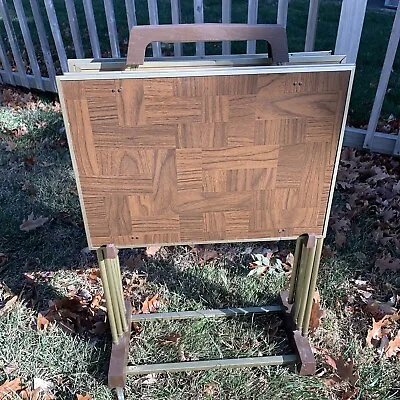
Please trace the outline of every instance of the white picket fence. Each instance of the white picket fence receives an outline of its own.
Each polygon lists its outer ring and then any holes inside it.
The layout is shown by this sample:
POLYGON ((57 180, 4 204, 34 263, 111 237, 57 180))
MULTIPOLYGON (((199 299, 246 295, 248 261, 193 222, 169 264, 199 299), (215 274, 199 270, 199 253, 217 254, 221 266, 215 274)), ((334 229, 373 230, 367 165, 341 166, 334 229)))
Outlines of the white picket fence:
MULTIPOLYGON (((123 0, 103 0, 102 4, 106 22, 107 32, 100 32, 108 35, 109 49, 102 51, 94 5, 98 7, 101 0, 51 0, 0 0, 0 31, 6 32, 6 37, 0 36, 0 83, 55 92, 56 88, 55 81, 56 74, 68 71, 67 52, 69 57, 82 58, 88 57, 99 58, 106 56, 116 58, 125 57, 126 44, 119 36, 123 30, 120 21, 116 22, 115 3, 126 11, 126 32, 137 23, 137 13, 145 8, 148 18, 148 23, 155 25, 159 24, 159 6, 169 6, 171 24, 182 23, 181 5, 185 2, 192 2, 193 19, 194 23, 205 23, 203 0, 123 0), (66 10, 68 27, 71 43, 65 39, 65 34, 60 26, 60 13, 66 10), (83 27, 76 10, 78 6, 83 8, 85 22, 83 27), (85 29, 90 43, 83 42, 82 33, 85 29), (56 51, 56 58, 52 50, 53 46, 56 51)), ((400 36, 400 5, 397 10, 367 130, 358 129, 347 127, 344 145, 360 148, 366 148, 382 153, 400 155, 400 136, 376 132, 377 126, 386 92, 400 36)), ((347 55, 348 62, 356 62, 367 4, 367 0, 343 0, 334 53, 347 55)), ((304 51, 313 51, 316 35, 320 0, 309 0, 309 9, 304 51)), ((259 0, 243 0, 247 5, 247 23, 252 24, 260 23, 258 16, 259 0)), ((277 23, 286 26, 290 0, 277 0, 277 23)), ((231 0, 221 0, 221 21, 230 24, 233 4, 231 0)), ((164 56, 161 43, 152 43, 152 56, 159 57, 164 56)), ((196 43, 196 56, 205 56, 205 43, 196 43)), ((247 53, 251 54, 256 52, 256 41, 247 41, 247 53)), ((227 41, 222 43, 222 54, 231 54, 231 43, 227 41)), ((173 56, 182 56, 182 44, 175 42, 173 56)))

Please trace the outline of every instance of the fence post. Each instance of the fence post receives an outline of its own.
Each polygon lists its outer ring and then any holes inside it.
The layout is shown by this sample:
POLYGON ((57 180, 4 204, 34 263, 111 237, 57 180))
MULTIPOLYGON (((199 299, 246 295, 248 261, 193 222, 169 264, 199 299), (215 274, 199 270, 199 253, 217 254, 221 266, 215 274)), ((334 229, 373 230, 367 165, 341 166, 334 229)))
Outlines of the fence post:
POLYGON ((105 16, 106 16, 109 39, 111 48, 112 58, 120 58, 120 52, 119 45, 117 28, 116 24, 114 8, 112 0, 104 0, 105 16))
POLYGON ((337 35, 335 50, 335 54, 342 55, 347 55, 347 63, 355 63, 357 58, 364 20, 366 10, 367 0, 343 0, 337 35))
POLYGON ((41 46, 42 51, 47 70, 48 72, 49 78, 52 83, 53 90, 56 92, 57 91, 56 82, 56 73, 51 52, 47 36, 39 6, 37 0, 30 0, 30 3, 35 24, 41 46))
MULTIPOLYGON (((193 4, 194 6, 194 19, 195 23, 199 24, 200 23, 204 23, 204 17, 203 0, 194 0, 193 4)), ((205 43, 203 42, 196 42, 196 55, 199 56, 204 56, 205 54, 205 43)))
MULTIPOLYGON (((257 24, 258 8, 258 0, 249 0, 248 5, 248 24, 253 25, 257 24)), ((249 40, 251 41, 247 41, 247 51, 246 49, 247 54, 255 54, 256 52, 256 41, 254 40, 249 40)))
MULTIPOLYGON (((398 46, 400 37, 400 4, 397 9, 397 10, 390 37, 384 62, 372 110, 367 129, 367 134, 365 138, 363 148, 370 148, 372 145, 376 129, 380 115, 392 69, 398 46)), ((400 134, 397 138, 393 154, 398 155, 400 154, 400 134)))
POLYGON ((30 87, 26 74, 26 70, 25 67, 18 44, 18 43, 9 13, 5 0, 0 0, 0 12, 2 15, 3 20, 11 48, 15 62, 17 67, 18 73, 20 76, 22 85, 28 88, 30 87))
MULTIPOLYGON (((148 0, 149 21, 151 25, 159 25, 157 0, 148 0)), ((161 50, 161 46, 160 42, 153 42, 152 45, 153 57, 161 57, 162 53, 161 50)))
POLYGON ((277 24, 284 26, 285 28, 287 27, 287 23, 288 7, 289 0, 279 0, 278 4, 277 19, 277 24))
POLYGON ((318 20, 319 4, 319 0, 310 0, 308 16, 306 36, 305 43, 305 52, 309 52, 314 50, 318 20))
POLYGON ((129 32, 133 26, 137 25, 136 12, 135 4, 135 0, 125 0, 125 4, 127 13, 127 17, 129 32))
POLYGON ((21 0, 14 0, 14 5, 20 26, 24 41, 31 68, 34 76, 35 84, 37 89, 44 90, 41 74, 34 47, 27 21, 25 13, 21 0))
POLYGON ((8 83, 12 84, 10 85, 15 85, 15 82, 11 67, 9 61, 7 57, 7 54, 2 37, 0 35, 0 59, 5 73, 7 78, 8 83))
POLYGON ((101 54, 98 35, 96 23, 94 15, 93 6, 91 0, 83 0, 83 2, 85 17, 88 29, 90 42, 93 56, 93 58, 101 58, 101 54))
POLYGON ((65 4, 72 37, 76 56, 78 58, 84 58, 84 54, 83 49, 81 36, 75 7, 75 0, 65 0, 65 4))
MULTIPOLYGON (((231 23, 231 18, 232 4, 231 0, 222 0, 222 22, 225 23, 231 23)), ((231 54, 231 42, 229 41, 223 41, 222 44, 222 53, 223 55, 227 55, 231 54)))
MULTIPOLYGON (((171 19, 172 24, 179 24, 180 22, 180 14, 181 10, 180 9, 180 0, 171 0, 171 19)), ((180 43, 174 43, 174 56, 179 57, 182 55, 182 44, 180 43)))
POLYGON ((44 2, 49 21, 51 30, 54 40, 57 52, 60 62, 61 68, 63 72, 68 72, 67 58, 64 45, 61 34, 54 6, 53 0, 44 0, 44 2))

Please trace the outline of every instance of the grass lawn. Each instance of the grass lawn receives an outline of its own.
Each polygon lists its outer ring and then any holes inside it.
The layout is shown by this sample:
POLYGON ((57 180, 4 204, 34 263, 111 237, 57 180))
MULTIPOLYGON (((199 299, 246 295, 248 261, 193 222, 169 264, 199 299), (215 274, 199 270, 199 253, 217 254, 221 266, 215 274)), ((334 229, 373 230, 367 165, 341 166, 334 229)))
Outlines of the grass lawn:
MULTIPOLYGON (((59 105, 50 98, 39 98, 22 92, 2 90, 4 103, 0 110, 0 284, 0 382, 20 376, 28 386, 37 378, 51 382, 57 399, 75 399, 77 394, 90 393, 92 400, 113 399, 113 394, 105 385, 111 342, 109 332, 102 330, 104 317, 101 307, 90 308, 102 288, 93 272, 96 265, 94 254, 87 251, 81 213, 59 105), (66 297, 80 298, 84 308, 64 315, 60 322, 43 329, 38 325, 38 315, 66 297), (33 213, 35 218, 42 216, 49 219, 43 226, 29 232, 22 231, 19 226, 33 213), (3 306, 14 294, 20 297, 8 310, 3 306)), ((334 204, 318 285, 326 315, 321 326, 311 340, 317 354, 318 372, 315 377, 300 377, 290 368, 269 367, 158 375, 129 379, 126 391, 127 399, 350 399, 400 399, 400 358, 388 359, 374 347, 366 346, 367 332, 373 326, 370 310, 361 298, 366 292, 381 307, 392 312, 400 307, 400 279, 398 270, 379 272, 379 260, 388 256, 400 262, 399 189, 393 182, 400 181, 400 164, 391 158, 344 152, 334 204), (355 385, 344 378, 334 383, 335 370, 327 361, 327 354, 336 359, 340 356, 354 361, 354 372, 359 378, 355 385), (338 228, 338 221, 349 221, 344 227, 338 228), (365 282, 360 290, 357 282, 365 282)), ((281 254, 293 249, 293 243, 284 242, 247 244, 211 246, 212 259, 204 263, 204 247, 196 250, 186 247, 164 248, 153 257, 146 257, 139 251, 121 251, 125 289, 138 309, 146 298, 158 294, 162 311, 185 310, 268 304, 275 301, 278 292, 287 286, 287 275, 277 271, 261 276, 248 276, 251 253, 263 252, 269 248, 281 254)), ((129 359, 132 363, 156 362, 288 353, 288 345, 278 320, 270 316, 259 318, 237 318, 229 320, 151 323, 134 326, 129 359)), ((394 14, 368 11, 365 24, 351 109, 351 120, 360 125, 368 119, 394 14)), ((325 0, 322 4, 316 49, 333 49, 340 9, 337 2, 325 0)), ((292 0, 289 9, 288 35, 290 51, 302 51, 306 23, 307 1, 292 0)), ((260 2, 260 22, 275 22, 276 2, 260 2)), ((385 99, 384 114, 399 114, 399 91, 392 90, 385 99)), ((219 0, 205 1, 205 17, 207 21, 220 21, 219 0)), ((245 22, 247 17, 245 1, 233 0, 233 22, 245 22)), ((120 39, 127 37, 125 16, 115 0, 120 39)), ((160 23, 169 22, 168 1, 159 0, 160 23)), ((146 3, 139 0, 137 6, 139 23, 147 23, 146 3)), ((99 29, 102 51, 108 52, 104 17, 99 29)), ((389 86, 399 86, 399 56, 389 86)), ((192 15, 192 2, 183 1, 183 15, 192 15)), ((101 19, 102 2, 94 2, 96 15, 101 19)), ((60 14, 60 20, 66 39, 65 15, 60 14)), ((79 18, 83 24, 83 10, 77 5, 79 18)), ((57 9, 63 7, 64 1, 55 1, 57 9)), ((243 44, 236 44, 238 52, 243 44)))
MULTIPOLYGON (((393 12, 368 9, 367 11, 357 64, 357 70, 349 115, 349 123, 355 126, 363 126, 367 123, 372 106, 394 18, 393 12)), ((340 11, 340 2, 336 0, 322 0, 320 6, 319 20, 315 50, 334 50, 340 11)), ((309 2, 305 0, 290 0, 287 32, 290 52, 303 51, 305 38, 309 2)), ((400 113, 400 90, 394 90, 400 86, 400 56, 398 55, 395 61, 382 113, 384 119, 392 114, 398 117, 400 113)), ((106 57, 111 56, 103 1, 94 1, 93 4, 102 55, 106 57)), ((68 58, 75 58, 64 0, 54 0, 68 58)), ((126 54, 128 31, 124 0, 114 0, 117 27, 122 55, 126 54)), ((258 23, 276 23, 277 0, 260 1, 258 23)), ((221 0, 204 0, 204 17, 206 22, 220 22, 222 17, 221 0)), ((81 28, 84 50, 87 57, 91 56, 89 36, 87 30, 82 1, 75 4, 79 23, 81 28)), ((247 1, 239 0, 232 0, 232 22, 247 23, 247 1)), ((170 0, 158 0, 159 23, 171 23, 170 0)), ((149 19, 146 0, 135 0, 138 24, 149 24, 149 19)), ((193 0, 181 0, 182 23, 193 23, 193 0)), ((35 26, 32 18, 28 0, 22 0, 26 7, 27 20, 34 38, 34 42, 38 43, 35 26)), ((206 47, 206 51, 211 54, 220 52, 220 44, 210 43, 206 47)), ((233 52, 245 52, 245 42, 234 42, 232 48, 233 52)), ((194 44, 184 44, 184 54, 194 54, 194 44)), ((24 48, 16 15, 13 22, 22 47, 24 48)), ((50 28, 47 23, 54 59, 57 60, 55 47, 51 37, 50 28)), ((4 26, 0 23, 0 32, 5 35, 4 26)), ((257 51, 265 51, 265 46, 259 45, 257 51)), ((42 68, 45 74, 45 67, 43 63, 42 68)), ((39 47, 36 52, 41 55, 39 47)), ((12 58, 10 48, 8 52, 12 58)), ((59 71, 58 60, 56 64, 59 71)), ((23 55, 27 61, 26 54, 23 55)))
MULTIPOLYGON (((62 321, 43 330, 38 327, 38 314, 66 296, 92 300, 101 289, 98 280, 91 277, 96 257, 87 251, 81 215, 59 106, 51 101, 12 91, 2 91, 6 105, 0 109, 1 140, 0 145, 0 319, 0 384, 19 375, 28 385, 37 377, 53 383, 57 399, 74 399, 75 395, 89 393, 94 400, 112 399, 112 394, 105 384, 110 347, 110 334, 85 328, 88 318, 101 324, 101 309, 95 316, 77 317, 70 312, 62 321), (20 224, 31 214, 50 218, 43 226, 29 232, 20 231, 20 224), (2 308, 11 293, 20 297, 8 312, 2 308)), ((345 230, 348 242, 340 248, 336 245, 333 222, 327 241, 319 281, 319 287, 326 316, 312 341, 318 356, 318 374, 313 377, 300 377, 290 368, 273 367, 159 375, 128 379, 127 394, 129 399, 342 399, 354 389, 354 399, 400 399, 399 375, 400 361, 396 358, 389 360, 366 345, 366 335, 372 324, 371 316, 360 302, 354 279, 365 280, 373 298, 385 304, 400 293, 400 279, 395 270, 379 274, 375 262, 381 253, 399 258, 399 250, 392 240, 400 239, 396 222, 385 228, 386 241, 374 236, 379 230, 382 210, 374 199, 367 208, 368 200, 361 200, 362 212, 350 218, 351 230, 345 230), (323 355, 327 353, 333 357, 351 358, 359 378, 354 388, 346 379, 338 383, 327 384, 334 373, 323 355)), ((138 251, 122 251, 121 256, 125 287, 137 309, 147 297, 158 294, 162 310, 175 310, 268 304, 274 301, 278 292, 287 285, 287 275, 276 271, 261 277, 249 276, 250 251, 256 253, 278 245, 273 243, 259 243, 250 245, 242 244, 213 246, 210 250, 218 253, 207 263, 201 262, 201 247, 197 252, 187 247, 164 248, 154 257, 139 257, 138 251)), ((147 362, 264 355, 288 352, 288 346, 281 327, 274 317, 249 319, 239 318, 231 320, 157 323, 134 326, 129 362, 147 362), (179 341, 169 338, 179 336, 179 341)), ((398 163, 386 157, 376 157, 371 165, 366 157, 364 173, 356 179, 346 173, 354 161, 342 165, 341 181, 350 180, 355 188, 365 180, 390 170, 395 180, 400 178, 398 163)), ((332 221, 343 220, 351 201, 344 182, 336 193, 332 221)), ((397 198, 390 195, 390 184, 376 185, 376 192, 385 187, 386 207, 394 207, 397 198)), ((293 250, 293 243, 279 243, 279 252, 293 250)), ((393 305, 400 307, 395 297, 393 305)))

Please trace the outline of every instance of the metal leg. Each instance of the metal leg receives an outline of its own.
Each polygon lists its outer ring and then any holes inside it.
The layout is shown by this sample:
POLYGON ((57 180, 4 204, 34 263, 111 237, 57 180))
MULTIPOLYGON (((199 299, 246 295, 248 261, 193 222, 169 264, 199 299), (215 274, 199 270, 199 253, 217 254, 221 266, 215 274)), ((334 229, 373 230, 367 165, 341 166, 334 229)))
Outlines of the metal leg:
POLYGON ((302 250, 303 244, 306 238, 306 235, 301 235, 303 236, 299 236, 296 242, 296 246, 292 271, 290 282, 288 301, 289 304, 292 304, 294 301, 294 296, 296 283, 298 278, 299 268, 300 260, 301 262, 302 250))
POLYGON ((309 289, 305 311, 303 322, 302 332, 304 336, 308 336, 308 332, 311 314, 314 294, 315 291, 318 274, 321 257, 323 246, 324 238, 319 238, 321 239, 317 239, 317 243, 315 256, 313 266, 312 274, 309 286, 309 289))
POLYGON ((124 400, 124 391, 122 387, 117 387, 116 389, 115 387, 117 398, 119 400, 124 400))
POLYGON ((296 244, 295 258, 289 290, 288 297, 288 303, 293 305, 293 317, 297 329, 301 330, 303 335, 307 336, 310 320, 313 300, 316 284, 324 239, 311 236, 303 236, 298 237, 296 244))
POLYGON ((302 290, 304 283, 304 278, 306 266, 306 263, 308 259, 309 250, 303 242, 301 245, 301 257, 298 268, 298 275, 294 289, 294 320, 297 321, 299 315, 301 303, 301 296, 302 290))
POLYGON ((120 337, 128 330, 126 317, 125 315, 126 307, 125 309, 122 287, 122 283, 120 282, 121 276, 119 269, 118 251, 114 245, 109 245, 101 247, 97 251, 97 257, 98 257, 100 273, 103 284, 104 291, 107 307, 107 312, 109 320, 113 341, 113 343, 118 343, 120 337))
POLYGON ((315 255, 316 251, 316 246, 307 249, 308 251, 307 258, 305 266, 303 283, 300 294, 300 298, 299 311, 297 319, 297 326, 299 329, 303 326, 303 322, 307 301, 309 293, 309 289, 314 262, 315 255))
POLYGON ((107 313, 111 331, 113 343, 118 343, 118 335, 117 331, 112 298, 111 293, 110 283, 108 279, 105 263, 104 253, 102 248, 97 249, 97 255, 99 266, 100 274, 103 286, 105 300, 106 300, 107 313))

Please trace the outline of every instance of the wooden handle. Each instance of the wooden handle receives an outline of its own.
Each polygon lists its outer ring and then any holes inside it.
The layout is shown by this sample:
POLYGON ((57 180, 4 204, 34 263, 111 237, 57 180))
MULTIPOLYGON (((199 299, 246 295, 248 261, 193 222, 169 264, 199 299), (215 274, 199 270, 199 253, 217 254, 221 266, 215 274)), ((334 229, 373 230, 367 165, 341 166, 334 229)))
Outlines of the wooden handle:
POLYGON ((288 62, 288 50, 286 30, 283 26, 274 24, 260 24, 254 25, 240 24, 205 23, 207 24, 146 25, 140 26, 135 26, 131 28, 127 55, 127 65, 140 65, 144 63, 144 56, 146 47, 149 43, 158 41, 169 42, 187 42, 210 41, 237 40, 265 40, 268 42, 272 59, 274 63, 281 63, 288 62))

